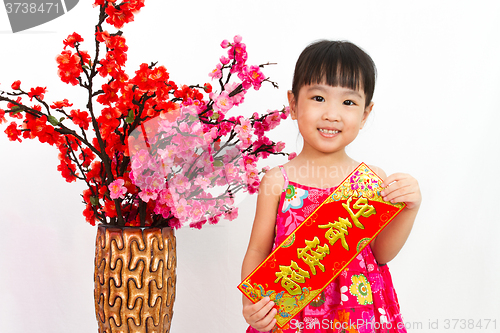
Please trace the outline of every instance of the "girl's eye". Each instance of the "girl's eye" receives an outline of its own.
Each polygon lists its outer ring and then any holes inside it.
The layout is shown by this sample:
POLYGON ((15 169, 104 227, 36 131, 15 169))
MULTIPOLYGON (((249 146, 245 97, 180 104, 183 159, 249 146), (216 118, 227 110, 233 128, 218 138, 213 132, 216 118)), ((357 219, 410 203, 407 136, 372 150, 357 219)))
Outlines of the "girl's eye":
POLYGON ((352 106, 356 104, 351 100, 346 100, 342 103, 345 105, 352 106))
POLYGON ((319 96, 314 96, 312 99, 318 102, 324 102, 325 100, 323 97, 319 96))

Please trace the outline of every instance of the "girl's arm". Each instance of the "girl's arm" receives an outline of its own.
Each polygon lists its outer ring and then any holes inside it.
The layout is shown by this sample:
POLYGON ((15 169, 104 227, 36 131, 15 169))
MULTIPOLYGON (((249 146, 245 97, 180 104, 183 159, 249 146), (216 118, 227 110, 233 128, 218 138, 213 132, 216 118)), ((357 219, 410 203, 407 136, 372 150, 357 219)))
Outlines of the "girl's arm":
MULTIPOLYGON (((243 262, 241 276, 243 281, 271 252, 274 239, 276 217, 282 188, 284 181, 279 168, 273 168, 265 174, 260 184, 257 201, 256 212, 248 248, 243 262)), ((273 307, 275 304, 266 297, 254 304, 248 298, 243 295, 243 314, 247 323, 256 329, 263 332, 271 330, 274 326, 276 322, 275 316, 277 312, 273 307)))
POLYGON ((405 202, 407 206, 399 215, 394 218, 384 230, 374 239, 370 245, 375 258, 379 264, 385 264, 394 258, 399 252, 405 243, 409 235, 421 203, 421 195, 419 186, 417 180, 408 174, 397 173, 387 177, 383 171, 378 169, 379 175, 385 180, 382 185, 385 189, 381 193, 385 201, 389 201, 393 203, 401 202, 405 202))

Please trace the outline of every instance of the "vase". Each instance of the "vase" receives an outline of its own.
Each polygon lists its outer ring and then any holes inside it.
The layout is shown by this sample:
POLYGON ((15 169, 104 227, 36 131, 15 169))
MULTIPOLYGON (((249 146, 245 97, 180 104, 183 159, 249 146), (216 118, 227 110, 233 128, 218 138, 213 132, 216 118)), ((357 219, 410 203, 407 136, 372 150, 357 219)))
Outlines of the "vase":
POLYGON ((176 272, 176 242, 174 231, 170 227, 158 228, 124 227, 108 226, 100 224, 98 228, 96 239, 96 245, 94 279, 94 293, 96 316, 100 333, 133 333, 137 332, 160 333, 170 332, 175 296, 176 272))

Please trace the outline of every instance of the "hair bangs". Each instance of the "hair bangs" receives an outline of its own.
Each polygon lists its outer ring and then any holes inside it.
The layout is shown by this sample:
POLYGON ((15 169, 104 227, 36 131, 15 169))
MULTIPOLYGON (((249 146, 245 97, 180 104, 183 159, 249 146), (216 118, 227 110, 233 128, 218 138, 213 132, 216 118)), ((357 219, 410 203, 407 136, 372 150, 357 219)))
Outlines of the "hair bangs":
POLYGON ((319 41, 308 46, 302 53, 297 61, 292 88, 292 93, 297 96, 300 89, 303 85, 318 84, 326 84, 332 86, 339 86, 355 90, 364 90, 366 98, 366 106, 368 106, 373 96, 376 72, 374 64, 372 60, 366 53, 350 42, 340 41, 319 41))

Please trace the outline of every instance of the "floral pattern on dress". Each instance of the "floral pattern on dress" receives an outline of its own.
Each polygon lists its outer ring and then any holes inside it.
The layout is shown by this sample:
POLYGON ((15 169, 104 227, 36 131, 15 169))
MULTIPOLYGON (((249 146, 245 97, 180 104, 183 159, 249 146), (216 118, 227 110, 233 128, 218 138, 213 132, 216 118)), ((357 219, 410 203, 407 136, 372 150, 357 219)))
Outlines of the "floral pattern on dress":
POLYGON ((373 304, 373 298, 370 284, 367 279, 365 275, 362 274, 358 275, 353 275, 351 278, 352 283, 349 289, 351 295, 356 296, 358 304, 362 305, 373 304))
POLYGON ((304 200, 308 195, 308 191, 304 189, 296 187, 291 184, 289 184, 285 190, 285 199, 283 203, 282 212, 286 212, 291 208, 295 209, 302 208, 304 201, 304 200))
POLYGON ((350 316, 351 313, 345 310, 339 310, 336 317, 333 322, 331 326, 338 332, 354 333, 358 333, 360 331, 358 331, 356 326, 356 322, 351 319, 350 316))
MULTIPOLYGON (((400 312, 398 301, 392 282, 391 276, 387 265, 379 265, 376 261, 371 250, 370 246, 366 246, 330 284, 307 306, 282 328, 275 326, 271 333, 330 333, 334 332, 385 333, 405 333, 406 331, 400 312)), ((282 192, 276 221, 274 249, 281 244, 335 188, 322 189, 306 186, 296 183, 290 184, 281 165, 285 178, 285 186, 287 190, 282 192), (291 197, 294 192, 295 198, 291 197)), ((248 326, 247 333, 259 333, 254 329, 248 326)))

